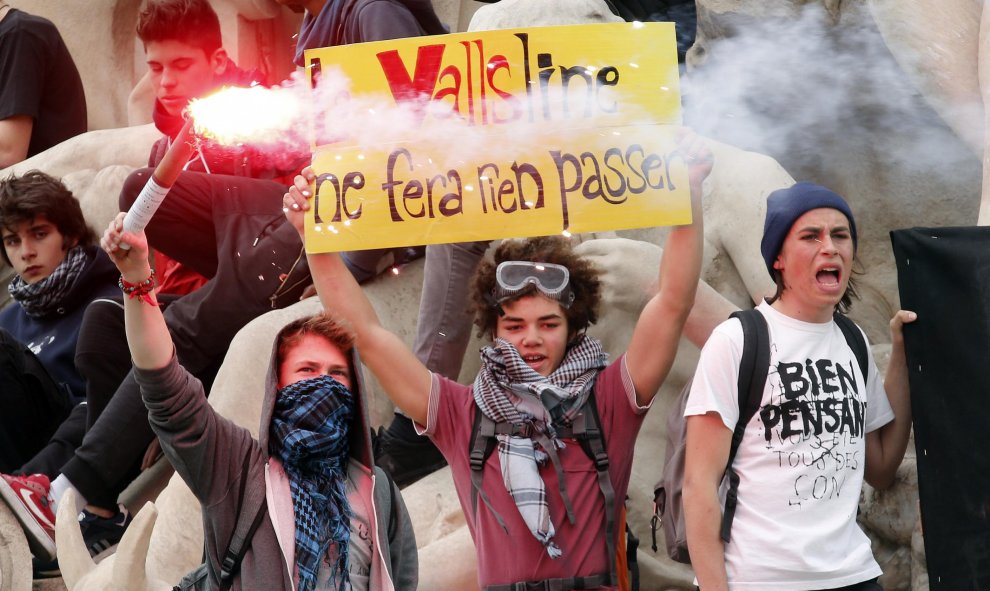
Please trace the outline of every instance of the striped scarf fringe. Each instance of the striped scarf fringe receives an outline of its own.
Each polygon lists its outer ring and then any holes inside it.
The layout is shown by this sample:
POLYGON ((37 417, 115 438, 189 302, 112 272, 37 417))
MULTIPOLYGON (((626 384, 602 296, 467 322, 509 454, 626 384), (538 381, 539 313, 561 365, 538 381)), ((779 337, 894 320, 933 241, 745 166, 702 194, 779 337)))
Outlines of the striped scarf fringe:
POLYGON ((355 411, 355 399, 348 389, 328 375, 290 384, 278 392, 270 430, 270 453, 281 460, 289 479, 295 519, 295 560, 299 578, 299 591, 311 591, 315 589, 321 561, 336 547, 336 559, 331 564, 331 580, 339 581, 339 590, 343 591, 348 580, 348 564, 351 512, 346 493, 346 473, 349 456, 349 431, 355 411))

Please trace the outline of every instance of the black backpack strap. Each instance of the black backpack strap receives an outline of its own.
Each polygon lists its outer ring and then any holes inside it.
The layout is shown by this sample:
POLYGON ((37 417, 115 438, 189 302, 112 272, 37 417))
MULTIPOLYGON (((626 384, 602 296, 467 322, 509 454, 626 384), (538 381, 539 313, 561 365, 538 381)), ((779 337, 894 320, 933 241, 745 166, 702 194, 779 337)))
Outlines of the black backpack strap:
POLYGON ((508 534, 508 530, 501 515, 494 509, 487 494, 482 488, 484 464, 495 448, 496 440, 495 436, 496 424, 475 405, 475 414, 471 436, 471 447, 469 451, 469 463, 471 470, 472 494, 472 518, 477 516, 477 502, 479 496, 492 513, 504 531, 508 534))
MULTIPOLYGON (((626 525, 625 529, 626 533, 626 562, 629 573, 630 591, 639 591, 640 587, 639 581, 638 548, 640 544, 639 538, 634 534, 628 523, 628 510, 627 512, 626 525)), ((628 494, 626 498, 627 506, 628 504, 628 494)))
MULTIPOLYGON (((572 437, 577 440, 586 454, 594 462, 605 507, 606 542, 610 569, 608 575, 600 575, 603 580, 607 576, 609 585, 617 585, 615 493, 608 470, 609 462, 593 389, 581 413, 570 428, 561 428, 557 430, 558 437, 572 437)), ((514 426, 504 423, 497 424, 476 407, 472 430, 469 457, 472 486, 472 513, 476 515, 479 496, 492 512, 503 529, 508 533, 504 520, 493 508, 482 486, 484 464, 495 448, 497 434, 532 436, 525 426, 514 426)), ((587 587, 567 585, 566 589, 582 589, 587 587)), ((560 579, 571 585, 576 579, 560 579)), ((596 583, 594 589, 603 584, 596 583)))
POLYGON ((240 493, 243 503, 229 544, 221 564, 220 578, 219 583, 221 589, 229 587, 238 570, 249 543, 260 524, 265 513, 266 505, 264 488, 254 487, 248 489, 250 459, 246 459, 242 465, 241 480, 239 485, 240 493))
POLYGON ((584 405, 584 409, 573 425, 573 435, 579 442, 582 448, 594 464, 598 477, 599 488, 602 494, 605 510, 605 524, 606 544, 608 555, 609 573, 612 585, 618 584, 616 561, 617 557, 616 542, 617 531, 616 518, 616 504, 615 493, 608 470, 609 462, 597 407, 593 389, 584 405))
POLYGON ((869 353, 866 341, 862 333, 858 327, 853 321, 843 314, 839 312, 835 312, 833 319, 841 330, 848 345, 855 355, 865 382, 868 378, 869 357, 869 353))
POLYGON ((747 425, 760 407, 769 370, 770 356, 769 332, 766 320, 757 309, 732 312, 731 317, 739 319, 742 325, 744 338, 737 385, 740 414, 733 433, 726 469, 726 473, 729 483, 722 520, 720 536, 724 543, 728 543, 738 497, 739 476, 732 468, 732 463, 740 445, 747 425))

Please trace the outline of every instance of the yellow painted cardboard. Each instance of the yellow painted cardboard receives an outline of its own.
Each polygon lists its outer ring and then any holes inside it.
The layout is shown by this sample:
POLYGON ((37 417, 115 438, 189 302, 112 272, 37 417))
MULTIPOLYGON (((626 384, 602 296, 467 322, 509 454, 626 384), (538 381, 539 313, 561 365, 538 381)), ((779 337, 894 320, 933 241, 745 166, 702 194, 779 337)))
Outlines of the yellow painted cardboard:
POLYGON ((674 151, 672 127, 680 122, 678 71, 673 23, 618 23, 490 31, 378 42, 306 51, 311 74, 339 68, 350 80, 350 94, 356 98, 376 97, 386 105, 415 99, 432 105, 415 111, 416 123, 405 136, 363 146, 347 139, 315 148, 313 165, 317 175, 315 207, 307 217, 307 249, 311 252, 348 250, 606 230, 690 223, 690 207, 685 165, 674 151))

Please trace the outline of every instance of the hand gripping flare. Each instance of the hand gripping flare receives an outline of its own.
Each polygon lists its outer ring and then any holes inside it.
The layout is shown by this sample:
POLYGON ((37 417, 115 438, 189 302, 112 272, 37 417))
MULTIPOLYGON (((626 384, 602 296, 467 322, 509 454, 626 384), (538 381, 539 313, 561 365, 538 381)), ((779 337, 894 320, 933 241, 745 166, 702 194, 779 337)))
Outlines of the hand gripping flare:
MULTIPOLYGON (((196 139, 193 129, 193 120, 189 117, 133 204, 125 216, 123 228, 125 232, 138 232, 143 231, 162 202, 195 149, 196 139)), ((126 249, 128 245, 122 243, 121 247, 126 249)))

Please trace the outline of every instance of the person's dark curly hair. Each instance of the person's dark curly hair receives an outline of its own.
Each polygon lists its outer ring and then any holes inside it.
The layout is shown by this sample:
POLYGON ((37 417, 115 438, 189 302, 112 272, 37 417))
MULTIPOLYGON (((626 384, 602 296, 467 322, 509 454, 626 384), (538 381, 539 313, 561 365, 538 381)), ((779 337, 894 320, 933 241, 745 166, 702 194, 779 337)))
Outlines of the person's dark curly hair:
MULTIPOLYGON (((526 239, 508 240, 502 242, 494 253, 494 261, 483 260, 473 277, 471 287, 472 310, 479 336, 494 336, 500 309, 491 305, 491 296, 496 285, 495 272, 497 265, 502 262, 515 260, 558 264, 568 268, 570 276, 570 287, 575 297, 570 307, 564 309, 570 336, 585 330, 598 319, 598 308, 601 296, 600 272, 592 263, 575 253, 569 240, 560 236, 551 236, 526 239)), ((516 296, 506 301, 510 302, 537 292, 536 286, 528 285, 516 296)))
MULTIPOLYGON (((37 170, 30 170, 19 177, 12 175, 0 181, 0 226, 11 232, 15 232, 22 223, 29 223, 41 215, 56 228, 63 238, 63 250, 75 246, 88 246, 97 243, 97 235, 87 224, 78 201, 61 180, 37 170)), ((11 264, 6 249, 0 249, 4 262, 11 264)))

